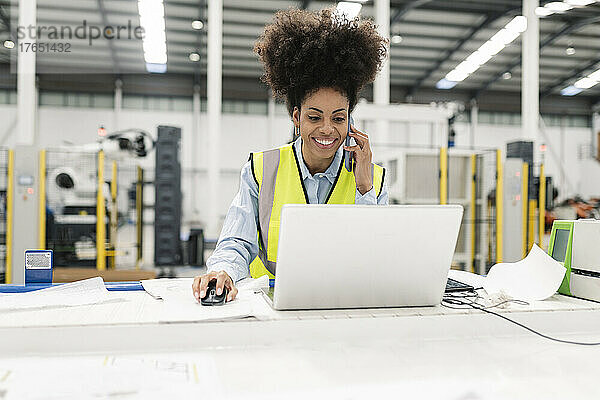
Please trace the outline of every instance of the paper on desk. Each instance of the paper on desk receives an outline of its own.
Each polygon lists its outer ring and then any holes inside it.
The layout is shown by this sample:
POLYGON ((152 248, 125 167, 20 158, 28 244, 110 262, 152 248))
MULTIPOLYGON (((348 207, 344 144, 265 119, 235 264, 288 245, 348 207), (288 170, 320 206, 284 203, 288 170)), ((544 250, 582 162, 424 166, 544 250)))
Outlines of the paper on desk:
POLYGON ((74 306, 95 304, 110 301, 118 301, 123 300, 122 298, 111 296, 107 290, 101 277, 96 277, 84 280, 51 287, 30 292, 9 294, 4 294, 0 295, 0 311, 40 308, 74 306))
POLYGON ((528 301, 543 300, 548 298, 555 294, 559 287, 565 274, 565 268, 536 245, 535 243, 528 256, 523 260, 513 263, 501 263, 497 264, 492 267, 483 283, 483 287, 489 295, 499 293, 503 293, 513 298, 528 301))
MULTIPOLYGON (((192 288, 193 278, 176 278, 172 279, 161 279, 145 280, 141 282, 145 290, 154 297, 163 300, 161 313, 159 317, 159 322, 179 322, 210 321, 243 318, 258 314, 254 307, 256 296, 254 292, 257 288, 264 285, 264 279, 250 279, 239 282, 237 286, 239 291, 236 299, 221 306, 203 306, 193 297, 192 288)), ((268 286, 268 278, 266 281, 268 286)))

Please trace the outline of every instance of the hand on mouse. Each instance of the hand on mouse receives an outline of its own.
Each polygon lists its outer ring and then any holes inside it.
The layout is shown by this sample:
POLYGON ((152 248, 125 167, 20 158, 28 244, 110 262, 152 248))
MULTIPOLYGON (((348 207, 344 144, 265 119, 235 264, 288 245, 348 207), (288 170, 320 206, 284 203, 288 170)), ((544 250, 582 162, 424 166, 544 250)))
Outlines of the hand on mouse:
POLYGON ((237 295, 238 291, 229 275, 224 271, 217 272, 213 271, 203 275, 195 277, 192 285, 192 289, 194 297, 198 302, 206 295, 207 286, 210 281, 216 279, 216 289, 219 296, 222 292, 225 286, 228 290, 228 295, 226 301, 228 302, 234 300, 237 295))

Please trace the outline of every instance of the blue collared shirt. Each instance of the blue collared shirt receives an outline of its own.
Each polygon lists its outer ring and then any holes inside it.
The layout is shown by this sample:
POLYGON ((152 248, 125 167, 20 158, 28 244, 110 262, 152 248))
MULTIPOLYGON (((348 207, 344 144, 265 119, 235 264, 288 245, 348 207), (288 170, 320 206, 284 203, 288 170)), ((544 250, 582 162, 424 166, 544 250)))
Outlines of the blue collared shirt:
MULTIPOLYGON (((257 235, 258 219, 258 187, 252 175, 250 162, 249 161, 242 167, 240 182, 240 188, 227 213, 216 249, 206 262, 208 271, 224 271, 236 282, 249 276, 249 265, 258 254, 258 239, 257 235)), ((331 164, 325 172, 311 175, 304 161, 301 149, 302 139, 298 138, 292 145, 299 161, 301 176, 308 196, 309 204, 321 204, 325 202, 335 180, 343 155, 343 146, 339 147, 331 164)), ((388 190, 385 180, 380 195, 376 197, 376 190, 374 187, 363 195, 357 190, 354 204, 367 205, 388 205, 388 190)))

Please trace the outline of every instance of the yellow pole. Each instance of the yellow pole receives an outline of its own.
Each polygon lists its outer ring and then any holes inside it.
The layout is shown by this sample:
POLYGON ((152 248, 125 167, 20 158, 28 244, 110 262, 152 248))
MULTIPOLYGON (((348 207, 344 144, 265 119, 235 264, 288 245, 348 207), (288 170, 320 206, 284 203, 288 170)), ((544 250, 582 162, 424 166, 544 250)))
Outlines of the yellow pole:
POLYGON ((13 222, 13 216, 14 176, 14 150, 8 150, 7 182, 6 218, 6 248, 5 283, 9 284, 12 283, 12 244, 13 222))
POLYGON ((104 153, 101 149, 98 154, 97 177, 98 175, 97 190, 97 205, 96 214, 97 218, 96 227, 96 245, 97 253, 96 266, 97 270, 102 271, 106 270, 106 250, 105 246, 106 236, 105 213, 105 202, 103 190, 104 182, 104 153))
POLYGON ((528 234, 528 238, 527 251, 528 251, 533 247, 535 236, 535 227, 536 217, 535 213, 536 207, 536 201, 532 198, 529 202, 528 234))
POLYGON ((538 244, 541 249, 544 250, 543 240, 544 236, 545 228, 545 217, 546 195, 546 181, 544 167, 543 162, 540 166, 539 185, 539 206, 538 239, 538 244))
POLYGON ((491 264, 492 262, 493 246, 493 242, 491 232, 493 232, 493 227, 491 215, 492 215, 492 200, 488 198, 487 203, 487 213, 486 215, 488 231, 489 234, 487 235, 488 241, 487 239, 488 252, 486 260, 488 264, 491 264))
POLYGON ((527 250, 528 216, 528 171, 529 167, 528 163, 523 163, 522 170, 522 189, 521 193, 522 205, 522 252, 524 258, 527 254, 528 248, 527 250))
POLYGON ((441 147, 440 150, 440 184, 439 182, 440 188, 440 204, 444 205, 448 203, 448 168, 447 147, 441 147))
POLYGON ((38 238, 39 242, 38 247, 40 249, 45 249, 46 247, 46 195, 45 191, 46 189, 45 185, 46 181, 46 150, 41 150, 39 154, 39 229, 38 238))
POLYGON ((471 172, 472 176, 471 185, 471 200, 470 215, 471 223, 470 227, 471 247, 471 272, 475 274, 475 262, 476 228, 476 190, 477 164, 476 166, 477 157, 474 153, 471 156, 471 172))
POLYGON ((496 262, 500 264, 503 260, 503 173, 502 154, 500 149, 497 149, 496 154, 496 262))
POLYGON ((116 240, 118 219, 117 204, 117 164, 115 160, 112 163, 111 196, 111 202, 110 225, 110 247, 112 251, 112 255, 110 257, 110 268, 115 270, 116 264, 116 240))
POLYGON ((143 254, 142 244, 143 238, 143 169, 138 166, 137 169, 136 197, 136 219, 137 241, 137 250, 136 269, 140 269, 140 266, 143 254))

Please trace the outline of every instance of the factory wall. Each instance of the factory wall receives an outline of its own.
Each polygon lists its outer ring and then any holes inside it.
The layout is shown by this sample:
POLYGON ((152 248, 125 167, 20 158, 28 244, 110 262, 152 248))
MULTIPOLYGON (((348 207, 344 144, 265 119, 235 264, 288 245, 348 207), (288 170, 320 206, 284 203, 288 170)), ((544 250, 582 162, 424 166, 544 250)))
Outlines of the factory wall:
MULTIPOLYGON (((198 141, 194 141, 192 113, 186 112, 162 111, 148 111, 125 109, 119 115, 118 128, 141 128, 155 135, 157 125, 163 124, 182 127, 182 152, 184 207, 184 226, 201 226, 206 219, 207 199, 205 188, 207 184, 207 114, 201 113, 198 141)), ((240 167, 247 161, 249 152, 283 144, 290 138, 291 127, 288 116, 279 112, 271 120, 264 115, 236 114, 223 114, 220 163, 222 177, 219 196, 220 214, 222 219, 238 187, 240 167)), ((572 128, 550 127, 546 130, 548 149, 546 156, 546 172, 553 177, 561 192, 561 198, 579 193, 589 194, 600 191, 600 185, 581 178, 583 173, 590 169, 589 164, 582 172, 582 153, 590 143, 592 135, 590 128, 572 128)), ((39 111, 39 139, 42 147, 54 147, 70 143, 78 145, 94 142, 97 138, 97 129, 101 124, 110 132, 116 128, 116 114, 110 109, 93 109, 40 106, 39 111)), ((480 124, 475 136, 475 146, 505 149, 505 142, 519 139, 521 135, 521 126, 486 125, 480 124)), ((15 144, 15 135, 5 135, 16 115, 16 107, 12 105, 0 106, 0 119, 8 122, 0 128, 0 140, 5 139, 0 145, 9 147, 15 144)), ((431 136, 416 124, 407 132, 397 132, 403 139, 393 142, 423 145, 429 144, 431 136)), ((470 128, 468 123, 456 123, 456 146, 469 146, 470 128)), ((154 159, 152 155, 141 163, 149 170, 150 178, 154 159)), ((153 204, 153 193, 148 189, 146 203, 153 204)), ((373 141, 377 141, 376 135, 371 135, 373 141)))

